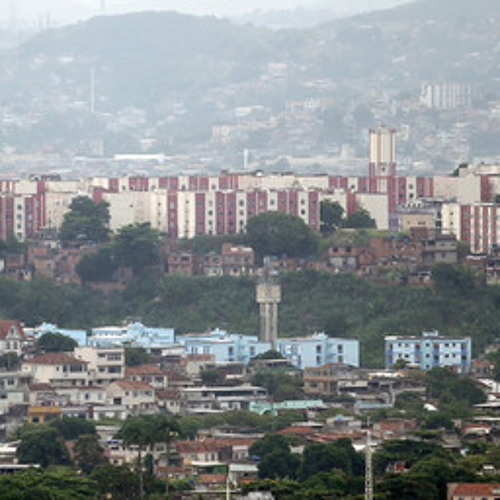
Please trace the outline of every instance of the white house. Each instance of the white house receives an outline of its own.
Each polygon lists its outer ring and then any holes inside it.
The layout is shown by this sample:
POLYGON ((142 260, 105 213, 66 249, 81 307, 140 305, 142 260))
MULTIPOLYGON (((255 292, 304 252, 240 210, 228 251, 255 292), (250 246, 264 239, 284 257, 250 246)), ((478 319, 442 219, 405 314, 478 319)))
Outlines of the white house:
POLYGON ((23 346, 26 344, 27 340, 22 326, 19 321, 7 320, 0 320, 0 355, 9 352, 21 355, 23 346))
POLYGON ((108 404, 111 405, 124 406, 127 410, 129 415, 137 415, 154 413, 157 410, 154 389, 151 385, 141 382, 125 380, 120 380, 110 384, 106 389, 108 404))
POLYGON ((53 386, 85 386, 89 385, 89 381, 88 362, 80 360, 69 354, 60 352, 53 352, 40 355, 34 357, 23 361, 21 365, 21 369, 22 373, 32 375, 34 383, 47 383, 53 386))

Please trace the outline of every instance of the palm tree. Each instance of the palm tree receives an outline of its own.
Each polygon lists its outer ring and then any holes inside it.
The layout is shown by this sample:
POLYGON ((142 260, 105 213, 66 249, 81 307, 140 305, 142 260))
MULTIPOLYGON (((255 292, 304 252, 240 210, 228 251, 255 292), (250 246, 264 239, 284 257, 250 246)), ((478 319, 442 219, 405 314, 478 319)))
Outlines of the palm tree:
POLYGON ((165 443, 166 451, 166 469, 165 473, 166 477, 165 484, 165 491, 167 498, 169 494, 169 471, 171 452, 171 445, 176 438, 181 435, 181 428, 178 419, 164 414, 156 414, 153 418, 154 435, 157 441, 161 441, 165 443))
POLYGON ((144 495, 144 478, 142 462, 142 451, 143 447, 151 446, 151 442, 154 442, 154 432, 151 419, 143 417, 134 417, 126 420, 120 431, 121 436, 125 445, 138 445, 138 452, 137 469, 139 474, 140 488, 140 498, 142 499, 144 495))

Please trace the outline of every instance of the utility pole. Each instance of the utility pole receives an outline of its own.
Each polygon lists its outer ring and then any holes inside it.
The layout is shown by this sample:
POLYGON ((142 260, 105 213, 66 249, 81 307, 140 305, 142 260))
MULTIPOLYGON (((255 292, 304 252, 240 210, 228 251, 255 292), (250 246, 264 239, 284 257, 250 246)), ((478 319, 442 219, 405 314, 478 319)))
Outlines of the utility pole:
POLYGON ((371 444, 371 433, 370 422, 368 418, 367 425, 367 429, 365 451, 365 500, 373 500, 374 496, 373 479, 373 462, 371 444))

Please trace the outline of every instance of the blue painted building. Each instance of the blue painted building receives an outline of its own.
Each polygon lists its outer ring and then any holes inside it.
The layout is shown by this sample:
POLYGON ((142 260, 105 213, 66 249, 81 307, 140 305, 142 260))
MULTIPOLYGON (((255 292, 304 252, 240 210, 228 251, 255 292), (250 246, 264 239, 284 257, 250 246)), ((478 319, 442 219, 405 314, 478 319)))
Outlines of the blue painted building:
POLYGON ((36 339, 47 333, 59 333, 66 336, 71 338, 76 341, 79 347, 83 347, 87 345, 87 332, 84 330, 76 330, 70 329, 60 328, 53 324, 49 323, 42 323, 41 325, 33 329, 33 334, 36 339))
MULTIPOLYGON (((278 340, 278 351, 296 367, 303 368, 338 362, 349 364, 353 366, 359 366, 359 340, 330 338, 322 332, 308 337, 282 338, 278 340)), ((191 334, 177 337, 177 341, 183 346, 186 354, 213 354, 215 363, 238 362, 247 364, 252 358, 271 349, 271 343, 259 340, 257 336, 228 333, 222 330, 215 330, 209 333, 198 335, 191 334)))
POLYGON ((285 357, 290 360, 293 365, 302 369, 310 367, 320 366, 329 363, 344 363, 352 366, 359 367, 359 341, 355 339, 332 338, 323 333, 317 333, 307 337, 283 338, 279 339, 278 344, 280 353, 285 357))
POLYGON ((186 354, 209 354, 214 356, 214 362, 218 363, 237 362, 247 364, 252 358, 269 350, 271 347, 269 342, 260 341, 257 336, 229 333, 223 330, 216 329, 208 333, 200 334, 191 334, 177 337, 177 342, 183 346, 186 354))
POLYGON ((141 347, 147 349, 155 349, 172 346, 175 342, 175 331, 171 328, 165 328, 147 327, 137 322, 121 327, 112 326, 106 327, 94 328, 87 340, 88 346, 97 347, 107 347, 127 345, 133 347, 141 347))
POLYGON ((469 373, 471 368, 472 346, 471 337, 446 337, 440 336, 436 330, 431 332, 425 332, 420 336, 385 336, 385 367, 390 368, 399 360, 406 361, 408 365, 417 367, 423 370, 428 370, 434 367, 449 367, 458 373, 469 373))

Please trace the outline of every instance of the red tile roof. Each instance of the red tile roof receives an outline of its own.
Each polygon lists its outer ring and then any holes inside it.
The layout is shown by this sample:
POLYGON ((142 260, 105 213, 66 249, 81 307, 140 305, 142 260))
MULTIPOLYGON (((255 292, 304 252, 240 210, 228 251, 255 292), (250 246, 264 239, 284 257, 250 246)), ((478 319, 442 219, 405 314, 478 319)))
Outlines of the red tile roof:
POLYGON ((140 365, 131 367, 127 367, 125 373, 127 377, 131 376, 146 375, 164 375, 164 373, 157 365, 149 364, 140 365))
POLYGON ((197 479, 197 482, 203 484, 221 485, 226 483, 227 478, 225 474, 200 474, 197 479))
POLYGON ((44 383, 30 383, 29 386, 30 391, 52 391, 53 389, 54 388, 50 385, 52 384, 44 383))
POLYGON ((120 387, 125 390, 153 390, 153 387, 149 384, 137 381, 121 380, 117 381, 113 383, 117 385, 120 387))
POLYGON ((280 431, 280 434, 307 435, 317 433, 317 429, 305 426, 290 426, 286 428, 285 428, 280 431))
POLYGON ((172 399, 180 399, 180 393, 178 390, 166 389, 157 389, 155 393, 157 398, 161 400, 172 399))
POLYGON ((35 364, 46 365, 58 365, 71 364, 88 365, 88 362, 78 359, 71 355, 66 353, 60 352, 53 352, 39 355, 27 360, 23 360, 23 363, 35 364))
POLYGON ((481 497, 500 494, 500 483, 459 483, 454 489, 452 493, 453 496, 477 496, 481 497))
POLYGON ((17 331, 19 331, 21 338, 25 339, 25 336, 23 328, 20 322, 16 320, 0 320, 0 339, 5 339, 10 330, 13 326, 15 327, 17 331))

